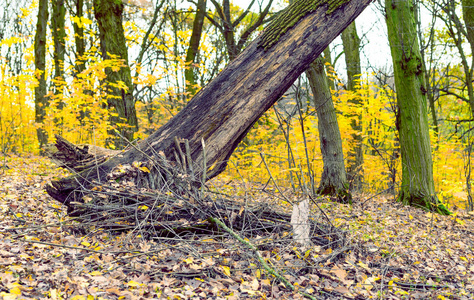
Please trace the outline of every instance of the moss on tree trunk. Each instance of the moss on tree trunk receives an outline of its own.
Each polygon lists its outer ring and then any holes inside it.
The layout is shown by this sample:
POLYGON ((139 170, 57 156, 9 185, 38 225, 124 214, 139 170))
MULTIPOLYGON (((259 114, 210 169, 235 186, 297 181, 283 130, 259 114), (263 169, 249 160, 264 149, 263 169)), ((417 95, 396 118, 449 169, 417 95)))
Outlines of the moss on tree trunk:
MULTIPOLYGON (((363 176, 363 148, 362 125, 362 114, 355 112, 352 115, 352 119, 350 125, 354 132, 351 136, 351 140, 348 142, 351 144, 351 148, 348 154, 347 163, 348 161, 347 172, 351 184, 351 189, 358 191, 362 190, 363 176)), ((355 22, 353 22, 345 29, 341 35, 344 50, 347 73, 347 89, 355 92, 358 85, 357 82, 361 75, 360 56, 359 50, 360 44, 360 40, 357 33, 355 22)), ((348 101, 348 102, 356 107, 362 105, 362 98, 356 97, 348 101)))
POLYGON ((399 132, 402 163, 402 184, 398 200, 406 204, 431 210, 444 214, 449 212, 438 202, 435 191, 433 176, 433 165, 432 161, 427 112, 422 62, 416 31, 413 2, 408 0, 386 0, 385 5, 387 26, 394 70, 398 109, 397 120, 397 127, 399 132))
POLYGON ((40 127, 37 128, 37 135, 40 149, 41 148, 48 143, 48 135, 42 126, 45 118, 45 110, 49 102, 46 96, 47 90, 47 85, 45 76, 46 54, 46 34, 49 15, 48 10, 48 0, 40 0, 38 6, 38 15, 36 29, 34 48, 35 54, 35 74, 38 81, 38 86, 35 87, 35 121, 40 127))
MULTIPOLYGON (((103 59, 110 59, 109 54, 116 55, 124 61, 125 66, 120 68, 118 71, 114 71, 110 68, 106 68, 107 81, 111 84, 107 87, 109 96, 108 101, 108 106, 112 113, 110 119, 112 125, 126 138, 131 141, 135 132, 138 130, 138 124, 135 107, 135 101, 132 96, 133 88, 130 69, 128 62, 128 52, 123 29, 122 20, 124 5, 122 1, 110 0, 94 0, 94 11, 96 19, 98 23, 101 49, 103 59), (127 88, 123 89, 116 86, 117 82, 123 82, 127 88)), ((127 144, 119 138, 115 138, 114 142, 115 148, 120 148, 127 144)))

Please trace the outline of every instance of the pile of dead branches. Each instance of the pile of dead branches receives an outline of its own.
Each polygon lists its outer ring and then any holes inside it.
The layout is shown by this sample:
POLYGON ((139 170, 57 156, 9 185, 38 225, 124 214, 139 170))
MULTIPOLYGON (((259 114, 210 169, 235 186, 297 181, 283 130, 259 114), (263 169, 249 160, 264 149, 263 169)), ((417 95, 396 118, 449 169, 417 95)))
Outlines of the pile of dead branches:
MULTIPOLYGON (((135 161, 130 164, 118 165, 107 175, 107 182, 95 182, 74 191, 64 204, 68 207, 69 216, 75 216, 82 228, 99 228, 118 231, 134 231, 144 237, 165 238, 172 236, 205 236, 218 234, 223 231, 214 220, 219 220, 234 231, 245 237, 265 236, 276 241, 291 241, 291 212, 281 206, 270 205, 266 202, 252 201, 248 199, 228 196, 210 189, 205 185, 203 171, 195 169, 188 159, 189 155, 177 147, 175 154, 177 163, 171 162, 160 152, 144 161, 135 161)), ((318 217, 310 220, 312 242, 317 245, 331 247, 343 246, 345 233, 330 224, 328 220, 318 217)), ((81 158, 90 166, 94 160, 94 155, 89 153, 87 148, 82 148, 58 139, 58 148, 61 155, 55 154, 55 160, 71 161, 71 153, 77 162, 81 158)), ((62 166, 68 166, 71 171, 85 170, 81 164, 72 165, 63 163, 62 166)), ((106 156, 98 156, 101 161, 106 156)))

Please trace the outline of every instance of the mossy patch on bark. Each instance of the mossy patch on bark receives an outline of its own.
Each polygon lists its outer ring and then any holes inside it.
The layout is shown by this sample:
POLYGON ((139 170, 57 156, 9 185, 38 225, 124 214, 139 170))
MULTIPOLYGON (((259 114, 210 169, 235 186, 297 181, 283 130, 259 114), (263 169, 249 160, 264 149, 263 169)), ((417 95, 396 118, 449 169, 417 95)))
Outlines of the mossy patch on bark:
POLYGON ((297 0, 291 4, 275 18, 265 30, 258 45, 262 47, 266 50, 276 44, 281 36, 287 32, 287 30, 295 25, 304 17, 308 14, 313 12, 322 5, 327 4, 327 9, 326 13, 329 14, 333 12, 342 5, 352 0, 297 0))

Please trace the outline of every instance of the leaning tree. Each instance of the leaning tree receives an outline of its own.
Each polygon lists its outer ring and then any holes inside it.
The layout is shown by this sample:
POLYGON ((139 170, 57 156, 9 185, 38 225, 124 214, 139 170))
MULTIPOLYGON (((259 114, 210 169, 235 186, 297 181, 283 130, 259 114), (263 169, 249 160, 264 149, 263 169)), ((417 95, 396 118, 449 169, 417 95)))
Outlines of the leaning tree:
MULTIPOLYGON (((79 172, 75 175, 52 182, 46 188, 48 194, 68 207, 70 212, 82 200, 83 190, 115 178, 124 170, 116 167, 133 164, 139 168, 141 164, 158 157, 167 161, 167 166, 180 164, 188 174, 206 180, 215 176, 223 171, 231 154, 259 117, 275 103, 291 85, 323 51, 363 10, 372 1, 368 0, 297 0, 290 5, 278 15, 259 37, 258 37, 211 82, 195 95, 188 105, 167 123, 147 138, 119 153, 111 156, 98 155, 91 157, 86 153, 68 153, 64 159, 85 159, 85 161, 70 162, 79 172)), ((167 172, 164 168, 145 169, 149 176, 143 177, 141 183, 157 187, 153 182, 154 173, 167 172)))

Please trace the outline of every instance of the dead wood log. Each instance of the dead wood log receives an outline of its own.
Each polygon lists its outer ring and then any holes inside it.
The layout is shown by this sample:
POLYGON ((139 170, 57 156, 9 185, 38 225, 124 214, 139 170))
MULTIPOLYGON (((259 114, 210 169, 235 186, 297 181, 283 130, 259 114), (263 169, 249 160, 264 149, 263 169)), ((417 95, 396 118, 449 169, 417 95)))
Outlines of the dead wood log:
POLYGON ((48 149, 48 155, 58 166, 79 172, 90 168, 105 161, 109 158, 121 152, 122 151, 113 150, 100 147, 93 145, 76 145, 68 141, 62 137, 56 134, 56 143, 48 149))
MULTIPOLYGON (((68 206, 73 202, 80 202, 83 195, 83 191, 98 183, 106 182, 110 173, 118 166, 155 160, 156 157, 163 157, 172 164, 180 163, 183 168, 190 167, 197 178, 204 172, 206 180, 222 172, 225 168, 230 155, 260 116, 274 104, 308 66, 363 10, 372 0, 297 0, 278 16, 275 21, 214 79, 191 100, 188 105, 166 124, 136 146, 114 156, 100 164, 87 167, 77 175, 54 181, 46 187, 47 193, 60 202, 68 206), (189 141, 189 156, 181 155, 186 152, 185 140, 189 141), (207 146, 204 152, 202 140, 207 146)), ((167 171, 157 168, 158 173, 167 171)))

